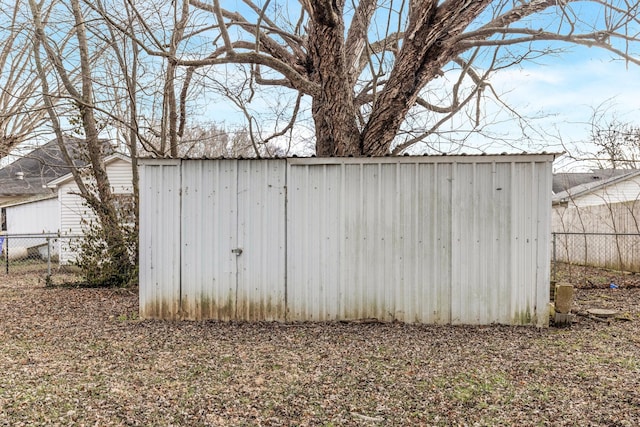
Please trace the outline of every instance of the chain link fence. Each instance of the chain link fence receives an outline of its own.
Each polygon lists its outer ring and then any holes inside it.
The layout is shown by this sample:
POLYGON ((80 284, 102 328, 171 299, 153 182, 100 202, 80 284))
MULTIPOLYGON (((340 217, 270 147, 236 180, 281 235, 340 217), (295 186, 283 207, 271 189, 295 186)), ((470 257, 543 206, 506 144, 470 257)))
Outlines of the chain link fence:
POLYGON ((558 263, 596 267, 620 271, 640 272, 640 234, 626 233, 588 233, 566 232, 553 232, 552 237, 552 279, 556 280, 556 272, 558 263))
MULTIPOLYGON (((552 280, 556 281, 557 267, 559 263, 603 268, 620 271, 640 272, 640 234, 624 233, 598 233, 554 232, 552 236, 552 280)), ((0 234, 0 270, 7 274, 35 273, 41 274, 49 279, 56 276, 64 276, 77 275, 80 271, 72 264, 75 257, 75 250, 83 236, 62 236, 55 234, 0 234)))
POLYGON ((6 234, 0 236, 0 270, 9 275, 30 273, 43 274, 48 280, 57 275, 73 275, 78 273, 78 269, 72 264, 75 254, 75 249, 83 236, 60 236, 56 234, 6 234))

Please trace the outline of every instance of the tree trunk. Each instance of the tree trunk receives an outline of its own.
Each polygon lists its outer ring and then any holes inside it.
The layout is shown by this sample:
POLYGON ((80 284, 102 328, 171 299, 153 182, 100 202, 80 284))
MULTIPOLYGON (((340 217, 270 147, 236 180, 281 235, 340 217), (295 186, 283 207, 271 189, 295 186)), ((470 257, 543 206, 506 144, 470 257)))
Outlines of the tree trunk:
POLYGON ((362 155, 381 156, 389 153, 394 139, 409 111, 415 104, 421 88, 438 74, 443 66, 450 60, 448 55, 442 48, 436 47, 427 53, 422 59, 411 52, 405 60, 399 63, 394 69, 387 84, 374 104, 370 118, 362 134, 362 155), (422 67, 415 69, 415 63, 423 63, 422 67))
POLYGON ((478 14, 483 11, 492 0, 449 0, 439 4, 434 0, 425 0, 414 5, 409 11, 409 22, 405 34, 402 47, 396 59, 396 63, 383 90, 374 103, 368 123, 362 133, 362 155, 383 155, 389 153, 394 140, 409 110, 414 106, 420 92, 426 84, 436 78, 443 67, 457 56, 453 40, 458 34, 462 33, 478 14))
POLYGON ((88 45, 82 12, 78 0, 72 0, 71 4, 76 24, 76 36, 78 41, 82 86, 82 93, 76 95, 86 139, 87 150, 92 169, 92 174, 96 183, 96 189, 99 200, 92 196, 86 200, 96 213, 100 222, 104 235, 105 240, 110 249, 115 263, 121 267, 122 271, 129 269, 131 265, 126 248, 126 240, 120 225, 111 190, 110 184, 103 159, 102 147, 93 108, 93 84, 89 58, 88 45))
POLYGON ((361 154, 359 134, 352 88, 349 83, 348 67, 345 63, 343 10, 344 0, 334 1, 323 0, 314 2, 312 14, 314 19, 310 20, 309 41, 310 76, 320 87, 320 94, 313 99, 312 106, 312 114, 315 122, 316 136, 316 155, 321 156, 356 156, 361 154))

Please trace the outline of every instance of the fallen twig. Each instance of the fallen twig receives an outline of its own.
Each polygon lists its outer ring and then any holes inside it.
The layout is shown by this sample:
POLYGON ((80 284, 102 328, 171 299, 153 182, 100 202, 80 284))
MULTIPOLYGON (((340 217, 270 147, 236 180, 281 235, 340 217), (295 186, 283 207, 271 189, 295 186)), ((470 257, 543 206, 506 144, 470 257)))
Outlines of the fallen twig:
POLYGON ((351 412, 351 415, 355 417, 366 421, 375 422, 380 422, 384 421, 384 418, 380 417, 372 417, 361 414, 355 412, 351 412))

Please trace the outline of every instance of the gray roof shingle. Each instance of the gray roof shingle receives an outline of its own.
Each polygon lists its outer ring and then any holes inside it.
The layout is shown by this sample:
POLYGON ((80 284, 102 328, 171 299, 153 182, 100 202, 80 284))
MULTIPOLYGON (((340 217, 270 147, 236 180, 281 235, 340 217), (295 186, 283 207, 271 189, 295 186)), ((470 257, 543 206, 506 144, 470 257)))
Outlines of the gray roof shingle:
MULTIPOLYGON (((71 170, 70 166, 66 163, 56 139, 41 146, 13 162, 0 170, 0 196, 25 196, 50 193, 52 189, 44 188, 45 184, 52 180, 68 174, 71 170)), ((73 137, 65 137, 65 146, 74 160, 75 167, 85 166, 87 162, 82 155, 84 140, 73 137)), ((106 141, 104 145, 105 152, 112 151, 106 141)))
POLYGON ((553 186, 552 190, 555 194, 566 191, 577 186, 592 183, 598 183, 609 180, 611 178, 628 174, 634 171, 629 169, 597 169, 589 172, 581 173, 557 173, 553 175, 553 186))

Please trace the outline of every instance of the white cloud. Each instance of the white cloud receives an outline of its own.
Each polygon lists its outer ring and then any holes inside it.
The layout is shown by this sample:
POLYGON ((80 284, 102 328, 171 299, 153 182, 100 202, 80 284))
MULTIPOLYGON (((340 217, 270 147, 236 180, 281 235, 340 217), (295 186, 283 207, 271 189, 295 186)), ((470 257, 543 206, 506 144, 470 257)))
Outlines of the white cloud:
MULTIPOLYGON (((556 136, 549 136, 547 149, 569 148, 578 146, 589 138, 589 125, 594 109, 605 108, 610 117, 615 116, 619 121, 635 123, 640 126, 640 68, 630 63, 628 70, 624 62, 587 57, 582 60, 571 57, 574 61, 557 61, 545 65, 527 64, 521 69, 513 68, 496 73, 491 80, 493 86, 507 104, 524 116, 544 116, 544 118, 533 122, 536 128, 556 136)), ((503 128, 511 126, 507 120, 503 128)))
POLYGON ((524 108, 526 112, 541 111, 562 116, 588 120, 589 116, 582 115, 610 99, 613 104, 617 105, 622 113, 636 111, 640 121, 640 68, 632 64, 627 70, 624 63, 589 59, 582 62, 570 64, 556 63, 552 65, 531 65, 527 68, 506 70, 495 74, 491 80, 492 84, 508 103, 520 110, 524 108))

